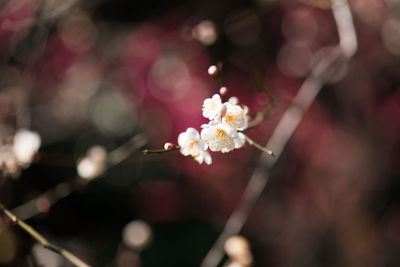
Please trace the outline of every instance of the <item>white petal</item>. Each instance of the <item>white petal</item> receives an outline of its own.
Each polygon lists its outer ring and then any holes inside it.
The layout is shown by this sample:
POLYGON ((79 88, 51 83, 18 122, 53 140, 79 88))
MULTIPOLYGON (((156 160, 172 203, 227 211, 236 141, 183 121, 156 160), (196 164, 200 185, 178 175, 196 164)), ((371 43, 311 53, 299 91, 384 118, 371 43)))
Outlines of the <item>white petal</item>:
POLYGON ((218 129, 219 128, 223 130, 230 136, 231 136, 231 137, 236 135, 236 133, 235 129, 225 124, 222 124, 222 123, 218 125, 218 129))
POLYGON ((177 139, 179 146, 181 146, 181 147, 186 145, 189 141, 189 137, 187 133, 186 132, 180 133, 178 137, 178 141, 177 139))
POLYGON ((245 141, 245 137, 243 133, 238 133, 237 137, 234 139, 235 145, 235 147, 236 149, 242 147, 244 145, 245 141))
POLYGON ((205 151, 206 150, 208 149, 208 146, 206 142, 202 139, 200 139, 198 145, 200 149, 205 151))
POLYGON ((209 127, 205 128, 203 128, 201 132, 201 139, 205 141, 205 142, 209 142, 208 141, 212 136, 212 129, 209 127))
POLYGON ((195 140, 199 139, 200 136, 199 135, 198 131, 195 129, 191 127, 190 127, 188 128, 187 128, 186 132, 192 140, 195 140))
POLYGON ((222 148, 221 152, 224 153, 226 153, 230 151, 230 149, 226 147, 222 148))
POLYGON ((205 155, 203 155, 204 157, 204 162, 208 165, 210 165, 212 163, 212 159, 210 154, 211 153, 207 152, 202 153, 205 155))
POLYGON ((183 156, 188 156, 191 152, 191 150, 189 146, 181 146, 180 150, 181 154, 185 155, 183 156))
POLYGON ((204 157, 202 153, 201 153, 197 156, 193 158, 200 164, 204 163, 203 162, 204 157))
POLYGON ((238 102, 238 98, 233 96, 234 97, 230 97, 228 101, 230 103, 234 105, 238 104, 239 100, 238 102))
POLYGON ((221 98, 219 94, 214 94, 212 97, 212 101, 213 101, 218 104, 221 104, 221 98))

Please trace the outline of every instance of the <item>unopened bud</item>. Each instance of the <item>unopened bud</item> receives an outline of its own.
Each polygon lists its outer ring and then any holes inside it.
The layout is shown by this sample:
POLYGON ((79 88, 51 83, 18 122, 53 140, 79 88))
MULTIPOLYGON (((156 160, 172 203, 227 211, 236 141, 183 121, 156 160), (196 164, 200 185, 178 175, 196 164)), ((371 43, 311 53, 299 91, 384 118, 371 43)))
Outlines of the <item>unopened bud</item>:
POLYGON ((234 105, 237 105, 239 103, 239 99, 236 97, 230 97, 228 101, 230 103, 234 105))
POLYGON ((164 144, 164 149, 167 150, 168 150, 174 147, 176 145, 172 144, 174 143, 168 142, 164 144))
POLYGON ((228 88, 224 86, 219 89, 219 94, 222 96, 226 95, 228 91, 228 88))
POLYGON ((208 69, 208 74, 211 76, 216 76, 218 73, 218 67, 215 65, 211 65, 208 69))

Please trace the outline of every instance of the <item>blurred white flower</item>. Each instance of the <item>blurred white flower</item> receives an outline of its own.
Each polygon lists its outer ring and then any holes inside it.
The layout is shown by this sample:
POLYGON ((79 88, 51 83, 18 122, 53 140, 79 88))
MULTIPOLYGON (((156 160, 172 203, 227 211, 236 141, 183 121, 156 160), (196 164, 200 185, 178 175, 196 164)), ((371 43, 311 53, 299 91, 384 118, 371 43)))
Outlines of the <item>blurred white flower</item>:
POLYGON ((226 106, 226 110, 223 114, 222 119, 222 123, 232 128, 232 130, 243 130, 247 128, 248 122, 246 111, 239 106, 240 105, 235 105, 228 102, 223 104, 226 106))
POLYGON ((77 169, 78 175, 82 178, 87 180, 91 180, 98 177, 104 170, 107 162, 107 152, 104 147, 97 145, 92 147, 88 150, 87 155, 79 160, 77 165, 77 169))
POLYGON ((101 173, 102 169, 97 162, 89 157, 84 157, 78 162, 77 169, 78 175, 82 178, 87 180, 91 180, 95 178, 101 173))
POLYGON ((13 150, 18 161, 22 165, 29 165, 32 161, 33 157, 39 149, 41 144, 41 139, 38 133, 23 129, 17 131, 14 137, 13 150))
POLYGON ((250 246, 248 240, 242 236, 236 235, 232 236, 225 241, 224 248, 227 254, 231 257, 236 257, 245 253, 250 249, 250 246))
POLYGON ((218 37, 216 26, 213 22, 208 20, 204 20, 197 25, 193 28, 192 33, 193 38, 194 38, 199 41, 203 44, 205 45, 209 45, 214 44, 218 37))
POLYGON ((207 151, 208 146, 205 141, 200 138, 200 135, 196 129, 190 127, 184 132, 178 135, 178 143, 180 147, 180 152, 185 156, 191 155, 200 165, 203 161, 208 165, 212 163, 211 155, 207 151))
POLYGON ((17 178, 17 174, 19 173, 20 169, 19 163, 15 153, 12 146, 8 144, 1 146, 0 149, 0 159, 1 157, 0 164, 0 168, 3 168, 6 173, 16 177, 13 178, 17 178))
POLYGON ((139 251, 146 247, 150 242, 152 238, 152 231, 150 227, 146 222, 139 220, 134 220, 129 223, 124 227, 122 235, 124 243, 130 248, 139 251))
POLYGON ((202 108, 203 112, 204 113, 202 113, 204 117, 209 119, 212 120, 218 117, 220 114, 223 108, 223 107, 220 96, 221 95, 215 94, 211 97, 213 98, 208 98, 204 100, 204 103, 202 108))
POLYGON ((251 252, 250 249, 250 245, 246 238, 245 237, 236 235, 231 237, 227 239, 224 245, 224 248, 231 261, 231 263, 227 266, 236 267, 247 267, 251 266, 253 261, 253 257, 251 252))

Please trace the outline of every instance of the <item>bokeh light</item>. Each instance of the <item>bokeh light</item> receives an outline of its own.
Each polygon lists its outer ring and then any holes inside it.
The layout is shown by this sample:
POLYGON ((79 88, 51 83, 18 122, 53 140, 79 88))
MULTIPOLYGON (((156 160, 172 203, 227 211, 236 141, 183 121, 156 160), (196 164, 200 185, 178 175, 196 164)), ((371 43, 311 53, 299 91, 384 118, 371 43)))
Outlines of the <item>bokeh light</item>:
POLYGON ((129 223, 124 227, 122 235, 125 245, 132 249, 139 251, 145 248, 150 243, 152 236, 152 232, 150 227, 146 222, 138 220, 136 220, 129 223))
POLYGON ((165 55, 157 60, 152 67, 150 72, 150 76, 151 80, 148 82, 151 83, 150 88, 152 95, 159 100, 167 102, 176 101, 182 98, 187 92, 191 84, 191 80, 189 70, 185 62, 178 57, 173 55, 165 55))
POLYGON ((116 136, 125 136, 131 134, 135 126, 136 122, 136 116, 135 112, 133 108, 127 100, 121 95, 117 93, 113 92, 105 92, 100 94, 95 98, 90 111, 90 115, 96 127, 102 132, 116 136))
POLYGON ((215 43, 218 37, 218 34, 216 26, 213 22, 208 20, 203 20, 205 21, 202 21, 198 24, 192 29, 192 34, 193 38, 205 45, 211 45, 215 43))

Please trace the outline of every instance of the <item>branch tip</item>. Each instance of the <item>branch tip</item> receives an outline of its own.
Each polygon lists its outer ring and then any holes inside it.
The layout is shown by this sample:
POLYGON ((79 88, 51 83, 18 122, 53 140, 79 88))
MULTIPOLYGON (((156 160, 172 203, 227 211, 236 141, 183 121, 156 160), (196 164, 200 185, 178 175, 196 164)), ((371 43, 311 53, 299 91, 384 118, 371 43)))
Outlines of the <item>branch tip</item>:
POLYGON ((180 148, 180 146, 179 145, 175 145, 167 149, 146 149, 141 152, 145 155, 152 153, 164 153, 172 151, 179 150, 180 148))

